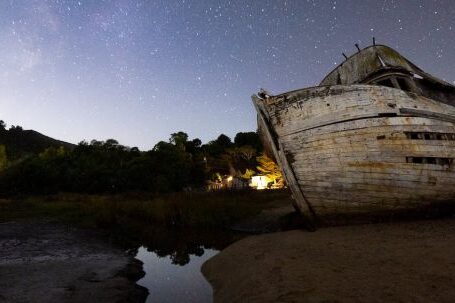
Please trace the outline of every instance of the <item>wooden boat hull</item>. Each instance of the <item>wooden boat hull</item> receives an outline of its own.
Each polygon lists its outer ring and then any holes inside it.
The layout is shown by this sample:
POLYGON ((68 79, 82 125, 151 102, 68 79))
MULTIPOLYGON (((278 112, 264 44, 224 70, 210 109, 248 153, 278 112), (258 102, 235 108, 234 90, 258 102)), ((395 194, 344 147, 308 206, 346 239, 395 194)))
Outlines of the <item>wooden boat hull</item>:
POLYGON ((259 125, 266 143, 270 145, 296 200, 296 205, 310 222, 320 221, 330 223, 341 218, 360 217, 366 214, 391 214, 403 211, 420 209, 439 204, 454 203, 455 197, 455 107, 394 88, 372 85, 338 85, 298 90, 268 99, 253 98, 259 117, 259 125))

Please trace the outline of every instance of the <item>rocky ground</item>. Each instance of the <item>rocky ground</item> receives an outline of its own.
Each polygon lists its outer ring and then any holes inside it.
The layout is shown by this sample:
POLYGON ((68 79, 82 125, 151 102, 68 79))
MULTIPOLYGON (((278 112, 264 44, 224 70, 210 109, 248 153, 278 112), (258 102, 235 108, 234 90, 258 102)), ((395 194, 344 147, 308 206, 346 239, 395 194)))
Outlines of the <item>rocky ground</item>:
POLYGON ((125 252, 111 245, 99 234, 92 231, 81 230, 57 223, 46 222, 42 221, 28 221, 6 222, 0 223, 0 302, 75 302, 87 303, 94 302, 144 302, 147 296, 147 290, 135 284, 136 280, 143 276, 142 265, 140 261, 134 259, 133 255, 125 252))
POLYGON ((312 233, 299 230, 274 233, 249 237, 233 244, 208 261, 203 266, 202 271, 214 288, 214 303, 235 302, 412 302, 453 302, 455 295, 455 218, 449 219, 429 220, 324 228, 312 233))

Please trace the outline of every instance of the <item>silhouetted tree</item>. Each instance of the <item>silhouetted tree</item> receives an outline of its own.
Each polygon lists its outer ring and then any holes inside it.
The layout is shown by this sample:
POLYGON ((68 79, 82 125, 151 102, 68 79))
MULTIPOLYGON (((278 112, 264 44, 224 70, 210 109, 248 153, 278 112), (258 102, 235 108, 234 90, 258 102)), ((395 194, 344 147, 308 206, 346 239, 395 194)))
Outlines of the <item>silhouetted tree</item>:
POLYGON ((240 147, 232 147, 227 149, 223 157, 229 162, 230 169, 235 172, 234 175, 240 176, 248 169, 254 169, 256 165, 256 161, 255 157, 257 152, 253 147, 249 146, 242 146, 240 147))
POLYGON ((7 164, 7 156, 6 149, 4 145, 0 145, 0 171, 4 170, 6 168, 7 164))
POLYGON ((223 134, 222 134, 215 140, 218 145, 224 148, 227 148, 231 146, 232 144, 232 143, 231 139, 227 136, 223 134))
POLYGON ((169 141, 169 142, 173 144, 179 148, 185 150, 186 144, 188 140, 188 134, 187 134, 184 132, 180 131, 176 133, 172 133, 170 138, 169 141))
POLYGON ((234 139, 234 144, 239 147, 247 145, 253 147, 257 152, 261 152, 263 148, 262 143, 259 136, 256 132, 240 132, 238 133, 237 133, 234 139))
MULTIPOLYGON (((101 193, 114 193, 130 191, 168 192, 179 191, 185 188, 202 187, 210 176, 218 176, 234 172, 241 176, 251 175, 256 165, 257 149, 249 145, 237 145, 243 143, 254 143, 253 135, 237 135, 237 144, 233 144, 227 135, 221 135, 215 140, 203 145, 200 139, 189 140, 188 135, 183 132, 172 133, 168 142, 160 141, 150 151, 142 152, 136 147, 130 148, 120 144, 116 139, 109 139, 105 141, 93 140, 89 142, 83 141, 76 146, 68 144, 62 147, 62 142, 54 140, 32 131, 24 131, 20 126, 14 126, 0 134, 0 193, 5 194, 38 194, 60 192, 101 193), (12 159, 6 152, 16 154, 16 158, 12 159), (28 152, 16 152, 24 149, 28 152)), ((0 123, 0 128, 6 126, 0 123)))

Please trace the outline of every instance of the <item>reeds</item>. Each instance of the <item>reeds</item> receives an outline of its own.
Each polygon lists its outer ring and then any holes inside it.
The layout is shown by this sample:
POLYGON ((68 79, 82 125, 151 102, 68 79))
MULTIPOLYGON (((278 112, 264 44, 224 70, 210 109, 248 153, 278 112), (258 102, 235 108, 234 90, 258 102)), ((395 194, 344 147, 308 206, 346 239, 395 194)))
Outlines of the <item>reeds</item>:
POLYGON ((2 202, 0 206, 1 215, 0 219, 5 220, 13 218, 45 217, 54 218, 72 223, 102 227, 142 226, 147 227, 153 226, 171 228, 226 228, 237 221, 257 214, 262 210, 273 206, 278 201, 285 199, 290 199, 289 191, 279 190, 260 191, 247 190, 243 191, 188 192, 154 195, 143 193, 132 193, 117 195, 99 195, 61 194, 49 196, 36 196, 13 201, 2 202))

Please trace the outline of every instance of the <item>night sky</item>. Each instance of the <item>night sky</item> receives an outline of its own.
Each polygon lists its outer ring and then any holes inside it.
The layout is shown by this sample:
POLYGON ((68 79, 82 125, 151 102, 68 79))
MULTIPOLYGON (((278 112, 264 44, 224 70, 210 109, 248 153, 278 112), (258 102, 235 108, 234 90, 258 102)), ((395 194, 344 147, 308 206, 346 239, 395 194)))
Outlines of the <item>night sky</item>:
POLYGON ((326 1, 217 1, 213 0, 113 1, 43 1, 0 0, 0 118, 11 124, 39 131, 52 137, 74 143, 84 140, 115 138, 123 144, 147 150, 160 140, 167 140, 170 133, 183 130, 192 138, 198 137, 205 142, 223 133, 231 137, 240 131, 256 130, 256 119, 250 96, 263 87, 274 93, 315 85, 331 70, 343 60, 342 51, 349 55, 355 51, 354 42, 363 47, 370 45, 373 35, 379 44, 386 44, 396 49, 426 71, 455 85, 455 1, 379 0, 326 1))

